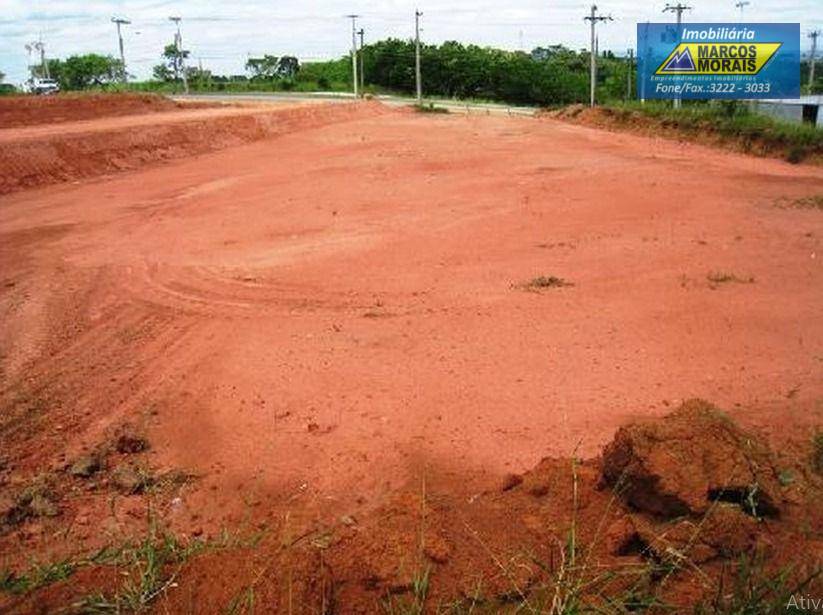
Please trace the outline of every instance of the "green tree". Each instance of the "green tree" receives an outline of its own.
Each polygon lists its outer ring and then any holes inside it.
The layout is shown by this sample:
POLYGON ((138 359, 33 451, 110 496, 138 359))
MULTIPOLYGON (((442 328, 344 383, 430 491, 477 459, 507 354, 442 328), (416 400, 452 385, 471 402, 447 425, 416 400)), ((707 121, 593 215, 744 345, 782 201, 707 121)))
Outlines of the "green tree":
MULTIPOLYGON (((47 59, 48 75, 58 81, 63 90, 81 90, 105 85, 122 80, 125 72, 121 61, 112 57, 93 54, 73 55, 64 60, 56 59, 47 59)), ((42 67, 37 66, 34 71, 36 77, 45 77, 42 67)))
POLYGON ((210 89, 213 81, 213 76, 210 70, 198 67, 186 67, 186 73, 189 83, 192 84, 195 89, 210 89))
POLYGON ((249 58, 246 63, 245 68, 250 74, 252 79, 265 79, 269 80, 277 77, 277 69, 279 61, 278 57, 270 55, 265 55, 260 58, 249 58))
POLYGON ((298 59, 293 56, 282 56, 278 63, 278 76, 285 78, 293 78, 300 71, 300 64, 298 59))
POLYGON ((161 56, 164 61, 164 63, 153 66, 153 77, 157 80, 167 82, 171 82, 180 79, 183 69, 185 59, 189 58, 190 52, 187 50, 178 50, 176 45, 173 43, 165 46, 161 56))
POLYGON ((291 78, 295 76, 300 68, 299 62, 297 58, 293 56, 288 56, 278 57, 267 54, 259 58, 248 58, 245 68, 250 73, 252 80, 271 80, 281 78, 291 78))

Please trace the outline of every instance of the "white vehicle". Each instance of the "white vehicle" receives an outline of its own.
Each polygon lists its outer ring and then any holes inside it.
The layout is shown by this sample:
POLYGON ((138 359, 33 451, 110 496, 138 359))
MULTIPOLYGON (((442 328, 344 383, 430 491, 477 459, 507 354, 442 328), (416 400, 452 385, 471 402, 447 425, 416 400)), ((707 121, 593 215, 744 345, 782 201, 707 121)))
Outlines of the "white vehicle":
POLYGON ((33 78, 26 82, 26 90, 30 93, 38 95, 48 95, 57 93, 61 90, 59 84, 56 80, 52 79, 33 78))

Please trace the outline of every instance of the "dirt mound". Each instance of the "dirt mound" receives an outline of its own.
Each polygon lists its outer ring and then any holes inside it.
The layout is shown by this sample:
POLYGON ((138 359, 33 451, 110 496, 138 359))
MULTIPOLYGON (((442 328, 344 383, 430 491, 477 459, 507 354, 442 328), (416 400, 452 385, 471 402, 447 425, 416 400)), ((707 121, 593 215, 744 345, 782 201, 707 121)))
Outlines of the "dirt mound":
MULTIPOLYGON (((98 118, 163 112, 194 108, 192 105, 179 103, 160 95, 123 93, 124 94, 70 94, 46 97, 40 96, 18 96, 0 97, 0 129, 86 120, 98 118)), ((197 102, 196 106, 203 106, 197 102)))
MULTIPOLYGON (((144 591, 158 594, 158 610, 165 612, 243 610, 253 602, 267 612, 421 612, 444 605, 483 612, 567 612, 561 606, 620 612, 665 605, 664 613, 701 604, 705 611, 723 610, 728 603, 722 587, 730 565, 743 561, 737 571, 758 595, 734 597, 757 605, 785 603, 790 591, 816 591, 821 564, 808 534, 808 521, 801 525, 784 517, 757 518, 735 503, 716 502, 709 506, 711 486, 728 486, 720 477, 733 476, 730 486, 748 485, 752 479, 769 487, 775 507, 781 500, 778 487, 763 478, 772 454, 708 403, 691 400, 668 417, 622 428, 602 460, 545 459, 527 474, 498 481, 497 487, 467 500, 452 490, 407 487, 396 492, 384 505, 360 518, 345 515, 324 521, 311 516, 287 514, 257 528, 252 539, 198 538, 184 545, 162 534, 151 534, 141 548, 160 565, 151 584, 144 591), (642 486, 623 490, 615 478, 615 467, 642 486), (800 552, 803 565, 787 568, 800 552), (613 489, 603 489, 601 469, 613 489), (700 516, 674 516, 686 511, 700 516), (738 461, 748 468, 738 473, 738 461), (164 581, 173 573, 174 585, 164 581)), ((125 594, 116 594, 112 565, 141 571, 147 564, 139 559, 125 565, 86 560, 69 580, 6 601, 20 611, 53 609, 84 594, 106 596, 109 604, 120 604, 125 594)), ((13 575, 6 580, 9 587, 20 588, 26 579, 13 575)), ((817 490, 804 506, 812 511, 817 490)))
POLYGON ((706 402, 693 399, 663 420, 635 424, 620 429, 614 440, 605 450, 603 460, 603 476, 610 486, 620 485, 628 502, 641 511, 668 517, 683 515, 703 515, 715 501, 727 501, 737 503, 753 515, 776 515, 781 501, 780 487, 774 463, 767 448, 754 437, 743 432, 728 417, 706 402))
POLYGON ((23 189, 99 176, 118 171, 133 169, 160 161, 176 159, 226 148, 296 131, 385 112, 386 108, 376 102, 355 104, 323 104, 274 110, 248 109, 210 110, 200 113, 202 118, 194 119, 182 113, 171 121, 119 126, 104 130, 74 131, 26 135, 4 142, 0 152, 0 195, 23 189))

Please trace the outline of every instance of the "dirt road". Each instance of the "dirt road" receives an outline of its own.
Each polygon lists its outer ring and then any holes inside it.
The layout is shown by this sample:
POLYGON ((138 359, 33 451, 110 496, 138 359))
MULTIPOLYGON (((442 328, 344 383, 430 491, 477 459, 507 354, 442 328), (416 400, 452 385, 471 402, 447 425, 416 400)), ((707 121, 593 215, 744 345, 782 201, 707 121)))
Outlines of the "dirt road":
POLYGON ((819 425, 823 392, 823 218, 820 211, 791 206, 795 199, 823 193, 823 170, 638 137, 608 133, 541 119, 442 116, 394 112, 334 124, 74 185, 59 185, 0 197, 2 399, 6 417, 21 417, 2 446, 22 470, 60 465, 126 421, 148 431, 151 462, 159 467, 186 469, 203 478, 182 498, 180 519, 216 527, 263 503, 262 509, 316 504, 336 515, 374 505, 388 489, 427 473, 471 492, 509 471, 523 471, 547 454, 596 454, 620 424, 637 416, 662 414, 680 399, 702 395, 726 408, 757 408, 764 427, 819 425), (537 276, 557 276, 569 284, 540 290, 524 287, 537 276), (771 413, 777 403, 792 404, 794 415, 771 413))

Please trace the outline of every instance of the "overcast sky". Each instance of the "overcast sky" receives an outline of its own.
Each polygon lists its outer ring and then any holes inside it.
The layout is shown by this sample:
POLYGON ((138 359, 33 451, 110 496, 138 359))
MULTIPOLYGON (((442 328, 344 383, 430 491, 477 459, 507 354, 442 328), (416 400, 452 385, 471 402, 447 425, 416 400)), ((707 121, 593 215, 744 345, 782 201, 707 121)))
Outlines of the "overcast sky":
MULTIPOLYGON (((592 3, 569 0, 423 0, 417 2, 402 0, 365 1, 359 0, 245 0, 239 3, 222 0, 0 0, 0 71, 7 73, 8 82, 19 83, 26 79, 28 59, 24 44, 42 37, 49 58, 87 52, 118 54, 113 15, 130 18, 133 23, 123 29, 129 73, 148 78, 164 44, 172 41, 174 25, 166 19, 171 15, 182 15, 184 47, 191 50, 193 60, 218 73, 241 74, 248 54, 293 54, 303 60, 326 59, 345 54, 351 42, 347 13, 358 13, 368 41, 389 37, 411 38, 416 4, 424 13, 422 39, 432 43, 454 40, 511 49, 530 49, 536 46, 561 43, 576 49, 588 45, 588 32, 582 18, 592 3)), ((602 0, 599 5, 603 12, 613 14, 615 21, 599 27, 600 47, 622 53, 635 45, 636 22, 669 20, 660 13, 667 2, 650 0, 602 0)), ((823 7, 820 0, 753 0, 745 9, 746 22, 800 22, 803 35, 802 48, 809 49, 806 32, 823 24, 823 7)), ((722 22, 740 20, 735 0, 692 0, 693 10, 685 15, 688 21, 722 22)))

